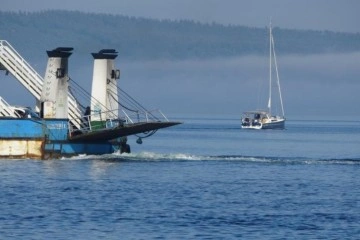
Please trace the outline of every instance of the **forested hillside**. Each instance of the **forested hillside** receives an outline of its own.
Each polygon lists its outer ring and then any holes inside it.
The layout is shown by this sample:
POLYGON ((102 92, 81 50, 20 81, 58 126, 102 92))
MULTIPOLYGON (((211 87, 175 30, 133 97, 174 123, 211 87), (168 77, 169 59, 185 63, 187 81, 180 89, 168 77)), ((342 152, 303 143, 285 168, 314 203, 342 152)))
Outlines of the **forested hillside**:
MULTIPOLYGON (((265 23, 263 28, 253 28, 242 26, 226 26, 218 24, 203 24, 192 21, 181 21, 157 20, 116 15, 86 13, 71 11, 50 10, 36 13, 18 12, 0 12, 0 39, 9 41, 15 48, 30 54, 62 46, 74 47, 76 52, 87 53, 97 51, 103 48, 115 48, 124 58, 133 59, 157 59, 161 58, 172 59, 231 57, 249 54, 267 54, 268 34, 265 23)), ((360 34, 323 31, 314 31, 279 29, 275 27, 273 31, 276 43, 276 47, 279 54, 310 54, 336 52, 360 51, 360 34)))

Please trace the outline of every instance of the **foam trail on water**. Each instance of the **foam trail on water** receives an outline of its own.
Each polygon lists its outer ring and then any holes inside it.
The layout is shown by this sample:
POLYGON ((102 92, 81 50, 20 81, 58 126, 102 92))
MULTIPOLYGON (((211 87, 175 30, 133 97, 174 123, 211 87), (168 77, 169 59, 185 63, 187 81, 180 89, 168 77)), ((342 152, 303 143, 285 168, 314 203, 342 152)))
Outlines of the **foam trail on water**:
POLYGON ((168 160, 166 161, 172 160, 179 161, 184 160, 208 160, 208 157, 204 156, 199 156, 183 153, 170 153, 164 154, 164 153, 144 152, 138 152, 140 153, 120 154, 113 154, 114 157, 114 155, 127 160, 133 160, 154 161, 159 161, 168 160))
POLYGON ((318 159, 299 157, 284 157, 262 156, 253 156, 231 155, 206 156, 184 153, 162 153, 150 152, 126 153, 120 154, 118 151, 117 153, 101 155, 81 155, 68 158, 63 158, 60 160, 108 160, 131 161, 228 161, 251 162, 257 163, 276 164, 360 164, 360 158, 352 159, 318 159))

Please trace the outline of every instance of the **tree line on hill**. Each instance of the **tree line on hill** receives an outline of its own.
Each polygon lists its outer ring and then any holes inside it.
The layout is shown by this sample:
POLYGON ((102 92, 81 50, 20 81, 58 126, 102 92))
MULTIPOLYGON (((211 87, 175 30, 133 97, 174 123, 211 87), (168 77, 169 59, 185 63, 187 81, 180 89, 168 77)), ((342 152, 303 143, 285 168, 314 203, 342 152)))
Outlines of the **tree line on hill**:
MULTIPOLYGON (((268 54, 268 27, 258 28, 234 25, 225 25, 214 23, 208 24, 187 20, 157 20, 119 15, 88 13, 74 11, 52 10, 37 12, 0 12, 0 39, 9 41, 16 49, 20 48, 28 54, 34 54, 35 52, 49 50, 60 46, 73 47, 79 52, 87 54, 105 48, 115 48, 123 58, 132 59, 175 59, 233 57, 247 55, 263 55, 268 54)), ((277 52, 282 55, 289 54, 309 54, 338 53, 360 51, 360 33, 348 33, 325 31, 283 29, 275 27, 273 31, 277 52)))

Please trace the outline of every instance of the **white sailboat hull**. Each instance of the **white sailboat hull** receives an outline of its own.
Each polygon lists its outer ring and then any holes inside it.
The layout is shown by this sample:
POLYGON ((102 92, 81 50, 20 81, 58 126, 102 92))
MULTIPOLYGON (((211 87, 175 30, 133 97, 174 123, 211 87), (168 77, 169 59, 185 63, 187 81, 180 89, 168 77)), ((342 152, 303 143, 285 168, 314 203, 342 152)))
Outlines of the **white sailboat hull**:
POLYGON ((278 119, 276 120, 272 120, 271 122, 263 123, 260 122, 258 123, 242 124, 242 129, 253 129, 257 130, 264 129, 278 129, 280 130, 285 129, 285 119, 278 119))
POLYGON ((285 119, 279 119, 275 120, 270 121, 272 122, 262 124, 262 128, 260 129, 285 129, 285 119))
POLYGON ((282 116, 271 116, 268 112, 262 111, 252 111, 248 112, 245 112, 241 120, 241 127, 244 129, 284 129, 285 127, 285 118, 282 116))

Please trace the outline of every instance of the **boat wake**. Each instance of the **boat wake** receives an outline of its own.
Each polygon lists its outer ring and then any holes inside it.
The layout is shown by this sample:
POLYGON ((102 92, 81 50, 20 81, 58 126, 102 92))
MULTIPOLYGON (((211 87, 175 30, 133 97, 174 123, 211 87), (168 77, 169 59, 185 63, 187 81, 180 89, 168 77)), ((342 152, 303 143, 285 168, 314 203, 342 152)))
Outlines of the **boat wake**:
POLYGON ((145 162, 154 161, 152 162, 161 161, 232 161, 253 163, 276 164, 289 164, 287 165, 296 164, 332 164, 355 165, 360 165, 360 158, 344 158, 340 159, 336 158, 323 159, 319 158, 293 157, 283 157, 261 156, 226 155, 208 156, 196 155, 184 153, 166 153, 144 152, 135 153, 123 154, 118 153, 102 155, 81 155, 69 158, 62 158, 62 160, 104 160, 119 161, 128 162, 132 161, 145 162))

